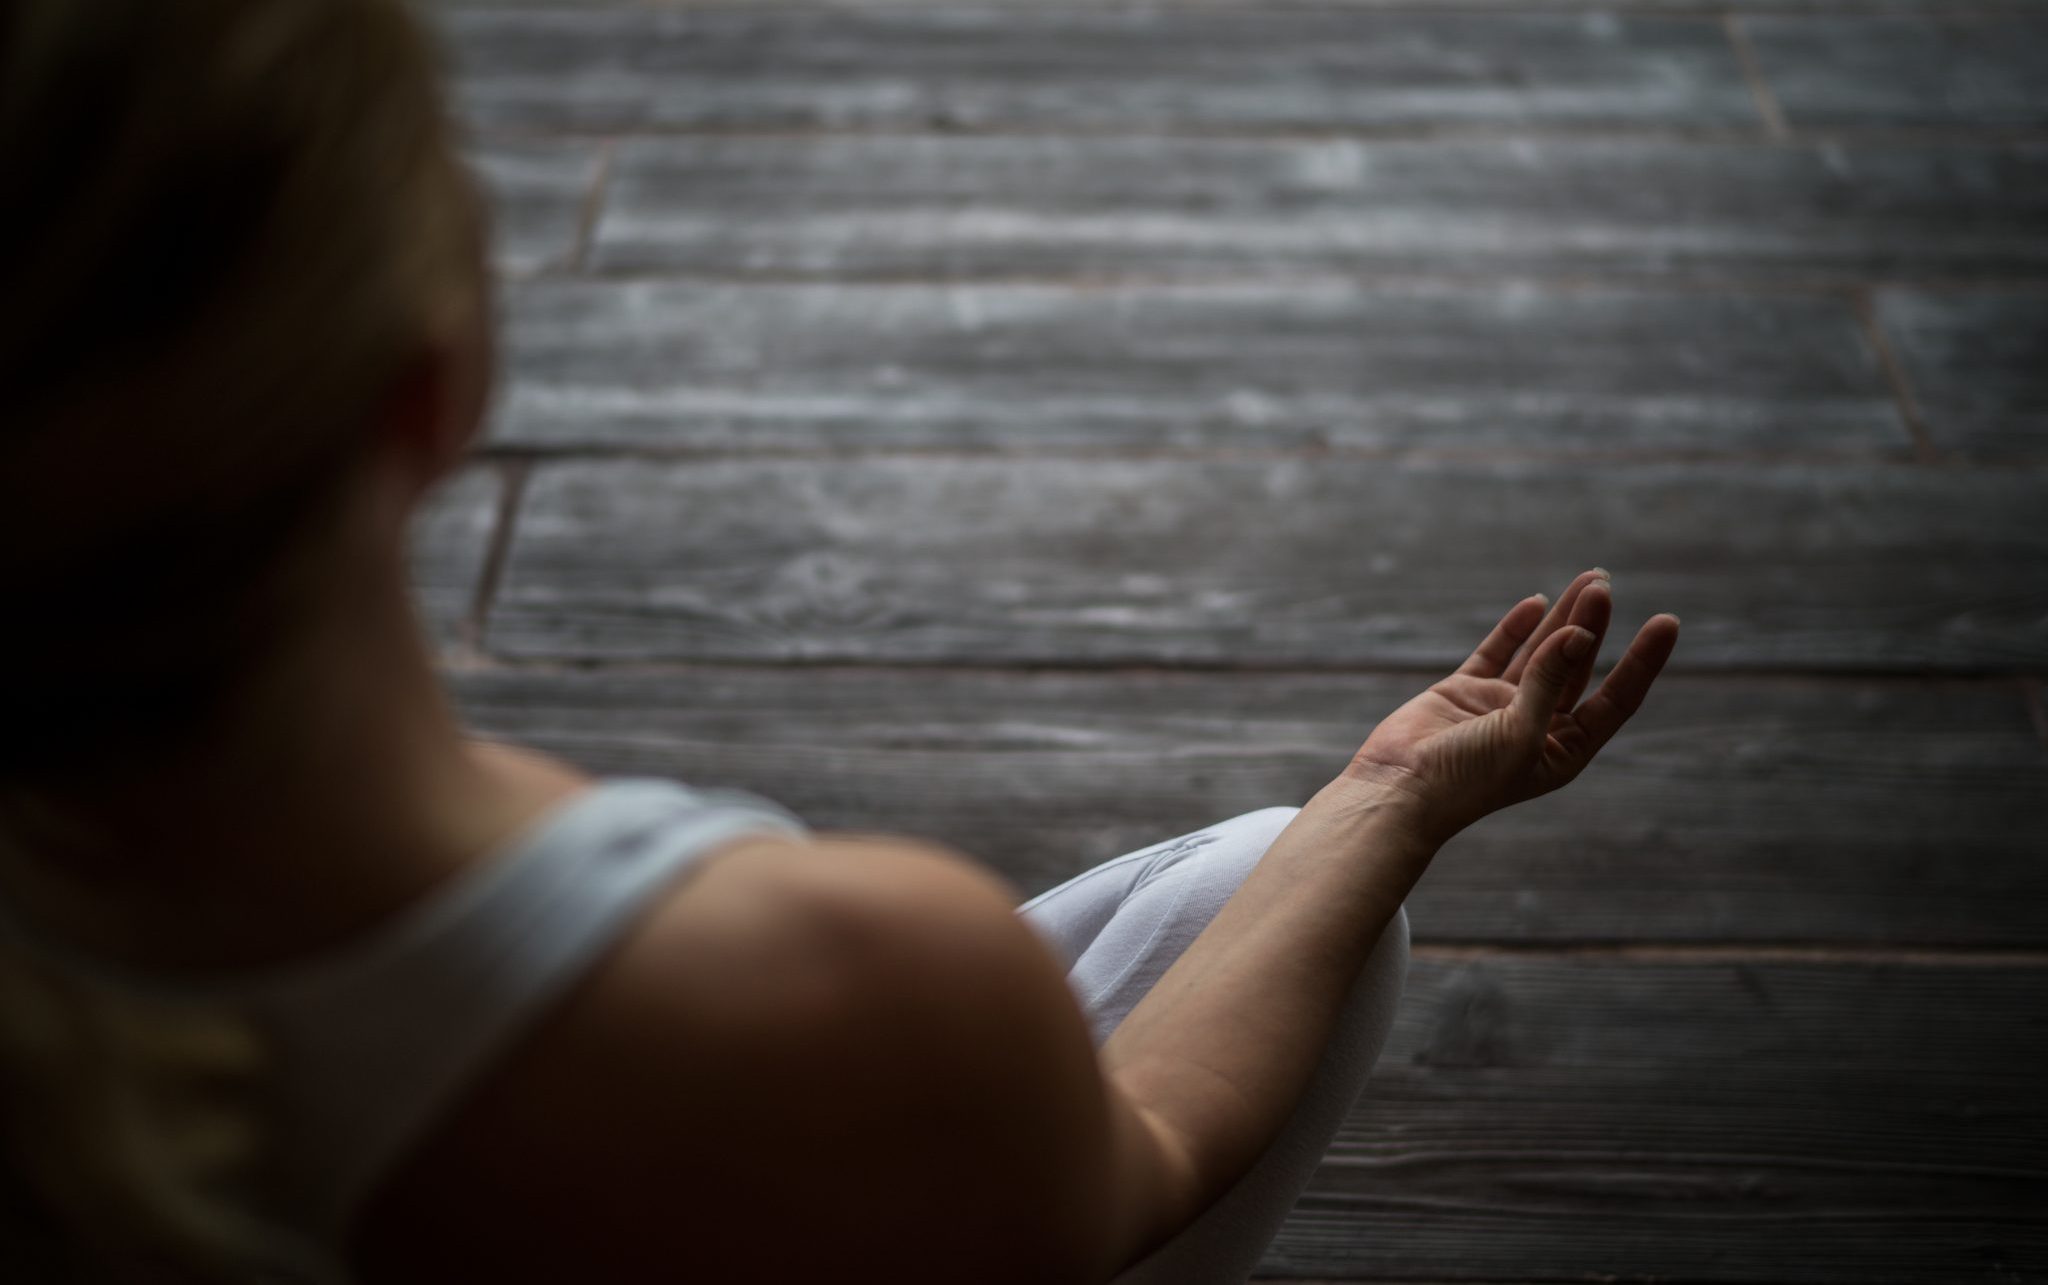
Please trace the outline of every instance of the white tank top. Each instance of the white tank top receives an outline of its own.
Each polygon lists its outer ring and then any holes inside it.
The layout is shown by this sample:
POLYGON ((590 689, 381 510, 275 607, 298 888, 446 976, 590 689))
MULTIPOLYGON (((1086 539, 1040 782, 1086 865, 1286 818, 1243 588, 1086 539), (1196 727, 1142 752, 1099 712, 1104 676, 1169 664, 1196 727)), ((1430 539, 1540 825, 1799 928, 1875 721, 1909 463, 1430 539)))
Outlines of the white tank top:
POLYGON ((497 853, 343 948, 275 970, 172 983, 90 960, 30 935, 0 912, 0 937, 109 1004, 146 1012, 181 1014, 247 1036, 261 1071, 233 1103, 264 1147, 246 1185, 246 1197, 274 1245, 264 1252, 263 1277, 280 1281, 346 1282, 340 1249, 361 1201, 435 1116, 623 931, 632 915, 704 855, 743 832, 810 833, 794 813, 760 796, 734 789, 696 788, 658 777, 606 777, 549 810, 497 853))

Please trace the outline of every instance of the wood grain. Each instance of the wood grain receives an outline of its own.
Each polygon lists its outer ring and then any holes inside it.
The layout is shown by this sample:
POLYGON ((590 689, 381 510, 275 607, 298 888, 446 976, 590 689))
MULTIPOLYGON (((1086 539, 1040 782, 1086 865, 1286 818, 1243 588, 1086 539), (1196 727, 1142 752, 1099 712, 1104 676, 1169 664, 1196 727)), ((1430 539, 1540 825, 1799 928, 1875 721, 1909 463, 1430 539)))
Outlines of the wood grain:
MULTIPOLYGON (((1570 788, 1488 818, 1447 845, 1409 902, 1416 941, 1670 941, 2048 947, 2048 759, 2013 683, 1666 677, 1627 728, 1570 788)), ((594 772, 739 786, 785 804, 815 829, 907 833, 937 839, 992 867, 1019 887, 1019 902, 1110 858, 1266 805, 1302 803, 1340 770, 1377 721, 1427 686, 1429 675, 1000 672, 804 666, 790 669, 707 666, 672 672, 468 672, 450 676, 463 715, 491 734, 540 747, 594 772)))
POLYGON ((1912 276, 2041 277, 2048 268, 2048 144, 1850 146, 1602 139, 1388 141, 917 135, 635 139, 620 144, 612 194, 596 233, 595 262, 605 272, 668 270, 706 276, 947 277, 1436 270, 1460 273, 1738 274, 1782 284, 1912 276))
POLYGON ((1608 565, 1631 612, 1676 611, 1687 623, 1681 667, 2037 671, 2048 651, 2048 525, 2039 520, 2048 478, 2034 473, 1699 463, 1592 468, 1552 462, 1472 463, 1341 458, 1176 460, 928 458, 559 462, 535 469, 488 626, 487 645, 505 655, 594 659, 908 660, 989 663, 1144 663, 1454 666, 1522 595, 1558 591, 1578 569, 1608 565))
POLYGON ((1052 450, 1253 445, 1544 451, 1808 451, 1904 457, 1910 443, 1854 312, 1845 300, 1793 296, 1735 297, 1615 290, 1546 291, 1517 285, 1369 287, 1346 283, 1085 287, 1001 285, 761 285, 555 280, 530 282, 508 294, 507 375, 492 440, 517 447, 742 449, 883 446, 1052 450))
POLYGON ((1739 65, 1716 21, 1604 14, 1495 15, 1483 22, 1431 13, 921 5, 913 7, 836 9, 769 7, 653 11, 621 9, 455 13, 441 24, 458 69, 459 102, 469 120, 484 128, 614 132, 680 128, 1004 127, 1189 129, 1392 128, 1452 124, 1749 127, 1759 119, 1739 65))
POLYGON ((1777 963, 1649 964, 1600 959, 1487 959, 1444 963, 1414 960, 1395 1029, 1359 1104, 1262 1265, 1269 1272, 1371 1279, 1678 1279, 1704 1281, 2029 1280, 2048 1272, 2048 1168, 2041 1163, 2048 1115, 2035 1072, 2048 1052, 2048 1026, 2037 1017, 2048 976, 2037 966, 1790 964, 1777 963))
POLYGON ((2048 456, 2048 295, 1982 293, 1933 295, 1888 292, 1877 300, 1876 319, 1899 357, 1921 418, 1936 448, 1969 457, 2015 459, 2048 456))

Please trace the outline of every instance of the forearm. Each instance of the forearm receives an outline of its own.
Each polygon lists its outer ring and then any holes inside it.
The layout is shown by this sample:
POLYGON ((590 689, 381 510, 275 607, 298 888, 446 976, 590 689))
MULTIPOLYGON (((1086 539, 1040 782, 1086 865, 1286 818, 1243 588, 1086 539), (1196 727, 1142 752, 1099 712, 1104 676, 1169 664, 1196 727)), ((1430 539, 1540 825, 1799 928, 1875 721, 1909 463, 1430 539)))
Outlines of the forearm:
POLYGON ((1317 1065, 1351 985, 1436 850, 1413 822, 1402 798, 1341 777, 1307 802, 1204 931, 1130 1012, 1099 1052, 1106 1073, 1185 1150, 1192 1186, 1178 1194, 1182 1208, 1160 1213, 1164 1235, 1187 1223, 1242 1176, 1280 1130, 1317 1065))

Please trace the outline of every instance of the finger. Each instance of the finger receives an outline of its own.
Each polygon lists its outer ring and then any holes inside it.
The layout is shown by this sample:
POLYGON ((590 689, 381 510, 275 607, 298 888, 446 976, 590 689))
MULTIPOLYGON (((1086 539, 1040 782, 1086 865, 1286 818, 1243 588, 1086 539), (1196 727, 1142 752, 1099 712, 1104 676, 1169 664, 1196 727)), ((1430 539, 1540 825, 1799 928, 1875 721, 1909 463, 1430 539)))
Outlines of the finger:
POLYGON ((1518 647, 1534 627, 1548 601, 1544 595, 1536 594, 1524 599, 1509 610, 1487 637, 1454 673, 1487 678, 1498 677, 1518 647))
MULTIPOLYGON (((1593 653, 1596 660, 1599 648, 1611 621, 1613 602, 1609 581, 1595 579, 1583 586, 1570 618, 1570 624, 1589 630, 1594 636, 1593 653)), ((1594 665, 1573 668, 1561 693, 1555 710, 1568 713, 1573 709, 1591 678, 1594 665)))
POLYGON ((1595 650, 1593 634, 1574 625, 1559 630, 1536 650, 1524 672, 1511 706, 1512 718, 1536 740, 1547 732, 1563 691, 1576 674, 1590 669, 1595 650))
POLYGON ((1674 649, 1679 630, 1678 617, 1666 613, 1653 617, 1642 626, 1632 643, 1596 693, 1572 715, 1586 736, 1584 758, 1589 760, 1640 707, 1647 692, 1674 649))
POLYGON ((1579 596, 1585 586, 1595 580, 1609 580, 1609 573, 1603 568, 1596 568, 1580 573, 1562 594, 1556 604, 1528 638, 1521 653, 1514 658, 1500 676, 1510 682, 1518 683, 1530 657, 1556 631, 1569 622, 1579 596))

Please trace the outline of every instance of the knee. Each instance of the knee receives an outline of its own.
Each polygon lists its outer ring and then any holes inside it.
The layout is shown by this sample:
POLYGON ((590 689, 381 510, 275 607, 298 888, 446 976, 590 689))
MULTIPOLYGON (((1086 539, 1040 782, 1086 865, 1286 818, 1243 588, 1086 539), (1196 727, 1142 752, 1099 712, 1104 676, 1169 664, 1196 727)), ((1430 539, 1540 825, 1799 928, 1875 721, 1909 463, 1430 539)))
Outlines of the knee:
POLYGON ((1405 961, 1409 955, 1410 941, 1410 926, 1405 903, 1397 907, 1396 912, 1383 931, 1381 939, 1382 946, 1388 947, 1392 954, 1405 961))
POLYGON ((1179 904, 1181 911, 1206 922, 1237 889, 1300 810, 1298 806, 1273 806, 1239 814, 1178 839, 1152 859, 1138 886, 1143 887, 1170 881, 1180 885, 1179 904))
POLYGON ((1410 926, 1404 903, 1384 927, 1364 969, 1366 975, 1378 978, 1378 987, 1389 989, 1397 997, 1404 989, 1410 961, 1410 926))
POLYGON ((1203 832, 1204 860, 1211 865, 1229 866, 1235 870, 1239 880, 1257 863, 1301 810, 1300 806, 1276 805, 1239 814, 1211 825, 1203 832))
POLYGON ((1275 805, 1240 814, 1220 824, 1238 831, 1263 834, 1269 844, 1294 818, 1303 809, 1298 805, 1275 805))

